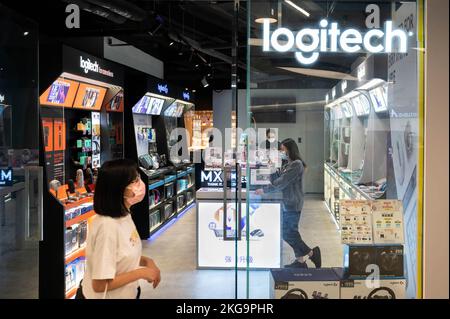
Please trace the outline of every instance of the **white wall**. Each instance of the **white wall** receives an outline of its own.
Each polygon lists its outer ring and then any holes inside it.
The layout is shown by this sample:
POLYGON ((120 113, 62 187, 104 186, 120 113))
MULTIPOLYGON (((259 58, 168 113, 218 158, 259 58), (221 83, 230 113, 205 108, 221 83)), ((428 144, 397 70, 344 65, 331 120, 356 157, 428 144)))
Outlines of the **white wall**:
POLYGON ((449 71, 449 22, 448 18, 449 2, 440 0, 427 0, 426 5, 426 71, 425 88, 426 92, 425 109, 425 140, 424 205, 424 242, 423 246, 424 252, 423 273, 424 285, 423 290, 425 298, 449 298, 449 164, 449 71))

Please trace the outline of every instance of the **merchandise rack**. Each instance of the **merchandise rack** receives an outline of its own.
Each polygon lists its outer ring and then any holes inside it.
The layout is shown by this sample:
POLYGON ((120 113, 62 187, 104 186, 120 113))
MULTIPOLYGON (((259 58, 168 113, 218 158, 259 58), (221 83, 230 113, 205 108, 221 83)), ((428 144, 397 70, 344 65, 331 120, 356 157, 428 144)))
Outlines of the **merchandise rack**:
POLYGON ((150 175, 141 169, 141 178, 147 186, 147 191, 143 201, 132 208, 133 212, 133 217, 141 239, 146 239, 150 238, 157 232, 173 220, 177 218, 179 214, 196 200, 195 183, 195 169, 194 164, 181 164, 174 167, 170 167, 150 175), (160 201, 154 206, 150 206, 150 197, 149 192, 157 188, 164 195, 164 199, 160 201), (177 180, 185 179, 189 175, 191 181, 185 189, 178 189, 178 185, 177 180), (169 205, 172 205, 172 212, 169 216, 165 216, 164 208, 169 205), (179 196, 184 196, 182 205, 178 208, 177 201, 179 196), (168 195, 165 188, 173 185, 173 191, 168 195), (185 195, 187 192, 191 192, 192 196, 188 203, 185 195), (152 225, 151 219, 156 215, 156 220, 160 220, 156 224, 152 225))

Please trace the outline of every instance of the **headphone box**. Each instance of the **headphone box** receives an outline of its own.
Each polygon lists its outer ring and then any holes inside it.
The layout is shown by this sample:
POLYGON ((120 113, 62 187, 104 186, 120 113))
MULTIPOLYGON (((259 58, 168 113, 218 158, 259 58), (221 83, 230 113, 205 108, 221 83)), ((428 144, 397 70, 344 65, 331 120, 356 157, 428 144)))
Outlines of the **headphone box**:
POLYGON ((341 278, 335 268, 306 269, 294 268, 285 268, 281 269, 271 269, 271 299, 340 299, 340 280, 341 278))
POLYGON ((341 299, 404 299, 406 292, 406 280, 402 278, 400 279, 381 279, 377 281, 365 280, 353 280, 349 279, 341 281, 341 299))
POLYGON ((346 275, 353 279, 363 279, 371 273, 376 266, 378 266, 379 274, 381 278, 404 278, 404 250, 402 245, 376 245, 372 246, 350 245, 345 247, 344 256, 344 266, 346 270, 346 275))

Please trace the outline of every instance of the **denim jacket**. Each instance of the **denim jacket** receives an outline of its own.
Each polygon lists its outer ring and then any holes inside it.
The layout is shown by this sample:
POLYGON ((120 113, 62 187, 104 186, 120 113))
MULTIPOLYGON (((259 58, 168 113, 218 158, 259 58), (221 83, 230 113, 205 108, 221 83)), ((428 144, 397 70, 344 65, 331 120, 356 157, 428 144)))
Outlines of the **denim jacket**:
POLYGON ((303 180, 304 166, 302 160, 296 160, 294 161, 290 161, 274 174, 272 174, 270 178, 271 184, 263 188, 266 193, 272 192, 281 191, 283 195, 283 201, 282 205, 283 211, 302 211, 304 201, 303 180))

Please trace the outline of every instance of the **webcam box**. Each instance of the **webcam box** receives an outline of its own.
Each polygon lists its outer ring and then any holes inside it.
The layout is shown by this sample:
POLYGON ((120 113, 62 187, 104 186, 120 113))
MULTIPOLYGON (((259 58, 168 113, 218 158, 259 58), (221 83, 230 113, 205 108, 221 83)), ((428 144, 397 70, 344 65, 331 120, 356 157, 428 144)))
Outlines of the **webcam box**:
POLYGON ((272 299, 340 299, 340 280, 341 278, 338 273, 343 272, 342 269, 330 268, 311 269, 289 268, 282 269, 271 269, 271 284, 270 286, 272 299))
POLYGON ((356 280, 348 279, 341 281, 341 289, 340 291, 341 299, 404 299, 406 292, 406 279, 381 279, 377 281, 365 280, 356 280))

